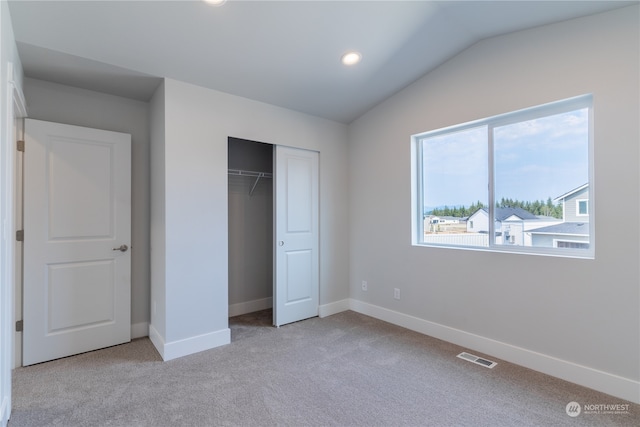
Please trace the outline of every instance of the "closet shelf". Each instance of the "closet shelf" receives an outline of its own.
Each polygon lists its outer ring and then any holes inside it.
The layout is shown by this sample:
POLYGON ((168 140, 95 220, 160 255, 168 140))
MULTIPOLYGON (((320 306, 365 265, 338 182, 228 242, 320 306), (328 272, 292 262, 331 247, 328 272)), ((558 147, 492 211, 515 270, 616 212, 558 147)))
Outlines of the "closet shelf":
POLYGON ((272 178, 272 173, 265 172, 251 171, 235 169, 228 169, 228 174, 231 175, 240 176, 255 177, 256 179, 249 193, 251 197, 258 183, 261 178, 272 178))
POLYGON ((245 176, 263 178, 272 178, 272 173, 264 172, 252 171, 236 169, 228 169, 228 174, 230 175, 245 176))

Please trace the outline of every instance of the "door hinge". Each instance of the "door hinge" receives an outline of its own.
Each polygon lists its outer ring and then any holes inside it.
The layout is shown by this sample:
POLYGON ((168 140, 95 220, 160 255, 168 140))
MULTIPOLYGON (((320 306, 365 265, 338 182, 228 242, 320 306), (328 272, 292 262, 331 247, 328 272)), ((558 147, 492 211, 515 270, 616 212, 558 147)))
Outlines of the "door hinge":
POLYGON ((21 152, 25 152, 25 141, 23 140, 18 140, 17 143, 17 150, 21 152))
POLYGON ((17 231, 16 232, 16 241, 22 242, 23 240, 24 242, 24 230, 19 230, 17 231))
POLYGON ((23 330, 23 320, 18 320, 20 321, 16 321, 16 332, 22 332, 23 330))

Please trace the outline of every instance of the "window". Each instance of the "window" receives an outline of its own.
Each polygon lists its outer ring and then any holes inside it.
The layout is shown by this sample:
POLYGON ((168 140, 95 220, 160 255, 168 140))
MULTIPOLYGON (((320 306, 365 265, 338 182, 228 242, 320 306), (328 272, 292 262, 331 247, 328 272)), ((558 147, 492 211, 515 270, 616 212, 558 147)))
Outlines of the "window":
POLYGON ((556 244, 558 248, 576 248, 587 249, 589 245, 590 244, 582 242, 562 241, 557 241, 556 244))
POLYGON ((576 200, 577 208, 577 215, 580 216, 587 216, 588 214, 588 200, 580 199, 582 200, 576 200))
POLYGON ((417 245, 435 246, 583 257, 593 257, 593 224, 590 220, 589 204, 593 202, 593 194, 588 191, 592 175, 592 97, 586 95, 413 136, 413 207, 415 214, 413 243, 417 245), (447 227, 433 227, 438 222, 446 222, 447 227))

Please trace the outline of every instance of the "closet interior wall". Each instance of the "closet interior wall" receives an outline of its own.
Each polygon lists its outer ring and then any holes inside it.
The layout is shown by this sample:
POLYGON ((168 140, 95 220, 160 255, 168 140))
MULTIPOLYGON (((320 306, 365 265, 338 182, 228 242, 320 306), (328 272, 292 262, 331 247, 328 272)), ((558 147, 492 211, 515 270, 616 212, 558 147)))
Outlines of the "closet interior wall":
POLYGON ((273 170, 273 145, 229 137, 228 143, 228 194, 229 250, 229 317, 265 309, 272 307, 273 281, 273 181, 271 177, 273 170), (255 176, 264 173, 266 176, 255 176))

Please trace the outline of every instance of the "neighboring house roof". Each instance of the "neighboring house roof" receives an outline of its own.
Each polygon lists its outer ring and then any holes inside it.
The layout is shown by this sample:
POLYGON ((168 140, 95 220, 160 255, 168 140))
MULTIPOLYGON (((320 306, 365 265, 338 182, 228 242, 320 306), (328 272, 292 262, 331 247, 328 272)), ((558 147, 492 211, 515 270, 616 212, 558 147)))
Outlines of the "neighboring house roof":
POLYGON ((530 230, 528 232, 536 234, 557 234, 576 235, 580 235, 589 236, 589 223, 585 222, 565 222, 554 225, 539 228, 530 230))
MULTIPOLYGON (((496 208, 494 212, 495 216, 495 220, 499 221, 503 221, 512 216, 516 216, 523 220, 536 220, 540 218, 527 211, 519 207, 509 207, 507 208, 496 208)), ((480 211, 484 211, 488 216, 488 212, 487 208, 481 208, 472 215, 472 216, 480 211)))
POLYGON ((556 202, 561 200, 567 198, 573 194, 584 189, 585 188, 590 184, 586 183, 574 189, 555 198, 553 201, 556 202))

